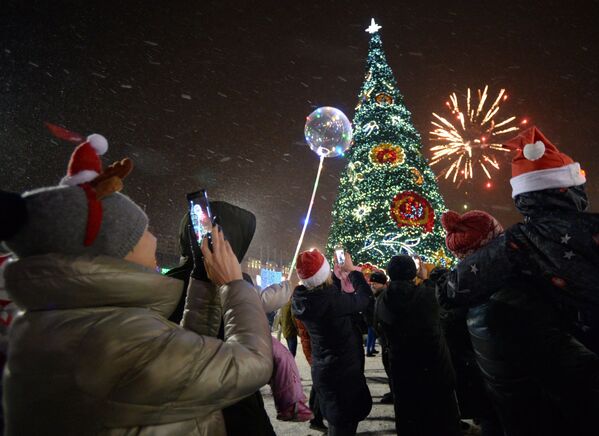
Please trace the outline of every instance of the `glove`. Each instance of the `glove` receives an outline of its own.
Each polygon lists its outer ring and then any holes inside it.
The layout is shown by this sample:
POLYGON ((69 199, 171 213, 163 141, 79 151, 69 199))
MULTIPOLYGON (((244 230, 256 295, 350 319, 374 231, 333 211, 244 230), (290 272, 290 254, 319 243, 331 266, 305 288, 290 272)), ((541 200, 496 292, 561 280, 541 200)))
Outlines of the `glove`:
POLYGON ((210 282, 205 268, 203 256, 195 233, 191 224, 188 224, 187 227, 188 239, 190 243, 193 262, 193 268, 191 272, 190 276, 195 279, 207 282, 210 282))

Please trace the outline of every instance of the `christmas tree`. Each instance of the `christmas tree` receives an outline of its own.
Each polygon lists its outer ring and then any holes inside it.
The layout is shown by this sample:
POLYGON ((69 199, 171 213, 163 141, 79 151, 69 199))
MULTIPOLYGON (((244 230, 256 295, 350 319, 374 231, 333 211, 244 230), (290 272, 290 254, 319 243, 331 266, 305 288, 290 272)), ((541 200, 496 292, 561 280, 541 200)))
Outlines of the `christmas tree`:
POLYGON ((421 139, 411 120, 411 115, 404 103, 391 69, 387 63, 378 29, 382 28, 373 21, 367 30, 371 35, 366 74, 353 121, 354 142, 347 154, 349 162, 341 176, 338 195, 332 212, 333 222, 326 248, 330 254, 339 243, 351 254, 357 263, 371 263, 384 267, 392 256, 398 254, 417 254, 427 261, 439 264, 447 264, 451 259, 445 255, 444 231, 440 223, 440 216, 446 209, 434 175, 421 152, 421 139))

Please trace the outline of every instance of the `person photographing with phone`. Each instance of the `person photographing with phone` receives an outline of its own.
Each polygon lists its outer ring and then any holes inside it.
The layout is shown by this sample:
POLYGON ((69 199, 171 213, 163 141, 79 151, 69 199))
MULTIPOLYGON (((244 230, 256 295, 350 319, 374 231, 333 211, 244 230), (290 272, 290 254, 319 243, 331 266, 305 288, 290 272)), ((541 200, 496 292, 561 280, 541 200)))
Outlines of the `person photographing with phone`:
POLYGON ((343 266, 336 263, 343 272, 348 274, 348 278, 355 292, 351 293, 343 292, 334 285, 330 265, 322 253, 316 249, 299 253, 296 269, 302 284, 295 289, 292 299, 292 309, 294 316, 304 324, 310 334, 312 350, 312 365, 311 369, 313 384, 323 416, 329 423, 329 436, 353 436, 356 432, 358 423, 367 417, 372 407, 372 399, 362 369, 363 356, 362 337, 355 328, 352 317, 367 309, 372 294, 369 286, 359 268, 355 267, 349 254, 344 252, 343 266))
POLYGON ((253 393, 268 381, 272 373, 272 348, 269 331, 260 300, 251 285, 242 280, 241 267, 220 229, 212 228, 212 250, 205 239, 202 244, 203 259, 196 271, 205 281, 194 278, 191 285, 212 286, 218 292, 224 315, 224 340, 202 335, 197 314, 177 325, 166 320, 177 304, 182 291, 181 282, 158 274, 155 270, 156 239, 148 230, 148 218, 141 208, 120 192, 124 179, 132 169, 132 162, 126 158, 104 170, 93 148, 100 135, 92 135, 73 152, 67 175, 60 185, 19 194, 0 195, 0 209, 19 219, 10 226, 3 226, 0 237, 14 257, 5 269, 6 290, 22 312, 14 320, 9 339, 10 350, 4 377, 5 435, 38 434, 87 435, 93 434, 226 435, 221 409, 253 393))

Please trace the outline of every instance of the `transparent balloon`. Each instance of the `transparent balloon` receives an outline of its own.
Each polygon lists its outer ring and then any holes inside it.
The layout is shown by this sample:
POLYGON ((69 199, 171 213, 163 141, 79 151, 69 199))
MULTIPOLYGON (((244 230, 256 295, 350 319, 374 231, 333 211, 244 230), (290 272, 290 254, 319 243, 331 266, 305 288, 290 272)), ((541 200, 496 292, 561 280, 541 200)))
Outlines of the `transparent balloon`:
POLYGON ((310 114, 307 118, 304 131, 306 141, 311 149, 320 156, 329 157, 336 157, 344 154, 351 145, 352 137, 352 130, 351 123, 343 112, 333 107, 320 107, 310 114))

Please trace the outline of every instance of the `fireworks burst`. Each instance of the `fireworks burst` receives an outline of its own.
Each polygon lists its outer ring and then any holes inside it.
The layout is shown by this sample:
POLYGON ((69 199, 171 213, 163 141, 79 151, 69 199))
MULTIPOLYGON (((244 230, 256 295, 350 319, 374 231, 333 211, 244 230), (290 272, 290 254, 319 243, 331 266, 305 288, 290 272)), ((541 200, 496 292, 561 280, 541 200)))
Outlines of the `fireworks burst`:
POLYGON ((483 91, 477 90, 478 102, 474 103, 470 87, 467 91, 464 109, 460 108, 456 93, 451 94, 446 104, 451 113, 458 122, 452 123, 446 118, 433 112, 434 118, 431 123, 436 128, 430 132, 431 140, 441 144, 430 147, 433 154, 430 166, 443 162, 447 164, 440 174, 447 179, 453 175, 452 181, 459 184, 475 177, 475 170, 479 165, 488 179, 492 178, 490 171, 499 169, 500 165, 497 159, 497 152, 510 152, 501 146, 499 137, 507 133, 516 131, 520 129, 512 123, 517 119, 513 115, 498 122, 494 119, 500 109, 500 104, 508 98, 505 89, 501 89, 497 97, 488 110, 484 108, 488 95, 488 84, 483 91))

